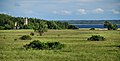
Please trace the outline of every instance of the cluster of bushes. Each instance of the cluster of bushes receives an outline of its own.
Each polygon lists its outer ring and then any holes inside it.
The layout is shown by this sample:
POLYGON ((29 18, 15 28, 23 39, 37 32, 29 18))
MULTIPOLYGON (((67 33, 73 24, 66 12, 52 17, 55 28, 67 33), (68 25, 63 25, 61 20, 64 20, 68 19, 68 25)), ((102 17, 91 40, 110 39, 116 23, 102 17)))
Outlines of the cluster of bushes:
POLYGON ((23 36, 19 38, 22 40, 31 40, 32 38, 28 35, 23 35, 23 36))
POLYGON ((33 41, 28 44, 27 44, 23 46, 27 49, 36 49, 40 50, 40 49, 44 50, 42 49, 60 49, 64 47, 64 44, 62 44, 58 42, 47 42, 45 43, 38 40, 35 40, 33 41))
POLYGON ((93 36, 87 39, 87 40, 94 41, 104 41, 106 39, 102 36, 98 35, 93 35, 93 36))

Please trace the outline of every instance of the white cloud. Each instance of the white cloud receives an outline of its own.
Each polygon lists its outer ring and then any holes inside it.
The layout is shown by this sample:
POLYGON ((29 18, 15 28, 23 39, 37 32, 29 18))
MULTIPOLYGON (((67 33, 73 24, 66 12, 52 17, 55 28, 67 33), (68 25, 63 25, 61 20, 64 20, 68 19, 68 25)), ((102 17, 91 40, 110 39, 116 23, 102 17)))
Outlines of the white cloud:
POLYGON ((111 13, 118 14, 120 13, 120 12, 114 9, 110 10, 113 12, 111 13))
POLYGON ((66 10, 62 10, 61 13, 65 14, 63 15, 70 14, 71 14, 71 12, 66 10))
POLYGON ((73 12, 66 10, 62 10, 60 11, 53 11, 54 14, 66 15, 69 15, 73 12))
POLYGON ((86 10, 84 9, 78 9, 77 11, 81 14, 86 14, 86 10))
POLYGON ((96 13, 101 13, 105 11, 101 8, 97 8, 93 11, 96 13))

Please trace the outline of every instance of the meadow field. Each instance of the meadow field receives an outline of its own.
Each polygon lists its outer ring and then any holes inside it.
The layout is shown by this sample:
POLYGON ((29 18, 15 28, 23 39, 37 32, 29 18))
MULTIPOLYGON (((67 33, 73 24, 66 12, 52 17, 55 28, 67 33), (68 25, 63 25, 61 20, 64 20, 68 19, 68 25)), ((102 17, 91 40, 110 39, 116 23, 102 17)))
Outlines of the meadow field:
POLYGON ((48 30, 48 32, 46 32, 44 36, 39 36, 36 32, 34 36, 30 36, 32 37, 32 40, 20 40, 19 38, 23 35, 30 35, 31 32, 35 32, 32 30, 0 30, 0 61, 120 61, 120 47, 116 47, 120 45, 120 30, 114 30, 116 31, 110 30, 112 31, 104 30, 94 30, 84 29, 81 29, 77 30, 48 30), (24 45, 29 43, 34 40, 40 40, 42 42, 54 41, 58 41, 63 44, 65 44, 65 47, 59 50, 31 50, 33 49, 28 50, 24 49, 23 46, 24 45), (86 39, 92 36, 93 35, 100 35, 105 37, 107 39, 104 41, 89 41, 86 39))

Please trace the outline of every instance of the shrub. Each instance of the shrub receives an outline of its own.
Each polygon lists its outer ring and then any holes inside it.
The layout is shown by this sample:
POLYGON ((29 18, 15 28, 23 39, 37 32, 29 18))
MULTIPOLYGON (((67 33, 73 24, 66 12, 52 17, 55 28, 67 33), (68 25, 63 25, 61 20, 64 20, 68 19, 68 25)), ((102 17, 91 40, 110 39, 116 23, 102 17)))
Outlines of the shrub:
POLYGON ((79 28, 73 25, 69 25, 68 28, 69 29, 79 29, 79 28))
POLYGON ((40 49, 38 50, 43 49, 60 49, 64 47, 64 45, 58 42, 49 42, 43 43, 45 42, 40 42, 39 40, 35 40, 33 41, 28 44, 27 44, 23 46, 27 49, 40 49))
POLYGON ((60 35, 61 34, 56 35, 59 37, 60 35))
POLYGON ((19 38, 22 40, 31 40, 32 38, 28 35, 23 35, 23 36, 19 38))
POLYGON ((1 26, 0 25, 0 30, 4 30, 5 27, 1 26))
POLYGON ((95 30, 95 28, 90 28, 90 30, 95 30))
POLYGON ((32 36, 34 36, 34 33, 32 32, 29 34, 32 36))
POLYGON ((14 39, 14 41, 17 41, 17 39, 14 39))
POLYGON ((106 39, 102 36, 98 35, 93 35, 92 37, 88 38, 88 40, 93 41, 104 41, 106 39))

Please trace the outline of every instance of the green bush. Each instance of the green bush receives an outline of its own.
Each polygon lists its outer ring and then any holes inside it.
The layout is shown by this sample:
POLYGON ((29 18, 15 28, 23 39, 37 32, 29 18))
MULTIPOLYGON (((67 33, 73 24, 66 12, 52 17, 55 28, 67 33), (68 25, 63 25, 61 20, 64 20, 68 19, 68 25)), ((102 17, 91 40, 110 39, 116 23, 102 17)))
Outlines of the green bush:
POLYGON ((14 41, 17 41, 17 39, 14 39, 14 41))
POLYGON ((23 46, 27 49, 40 49, 38 50, 43 49, 41 50, 46 49, 60 49, 64 47, 64 45, 58 42, 49 42, 43 43, 45 42, 40 42, 39 40, 35 40, 33 41, 28 44, 27 44, 23 46))
POLYGON ((4 26, 0 26, 0 30, 4 30, 5 27, 4 26))
POLYGON ((90 28, 90 30, 95 30, 95 28, 90 28))
POLYGON ((88 38, 88 40, 93 41, 104 41, 106 39, 102 36, 98 35, 93 35, 92 37, 88 38))
POLYGON ((29 34, 32 36, 34 36, 34 33, 32 32, 29 34))
POLYGON ((28 35, 23 35, 23 36, 19 38, 22 40, 31 40, 32 38, 28 35))

